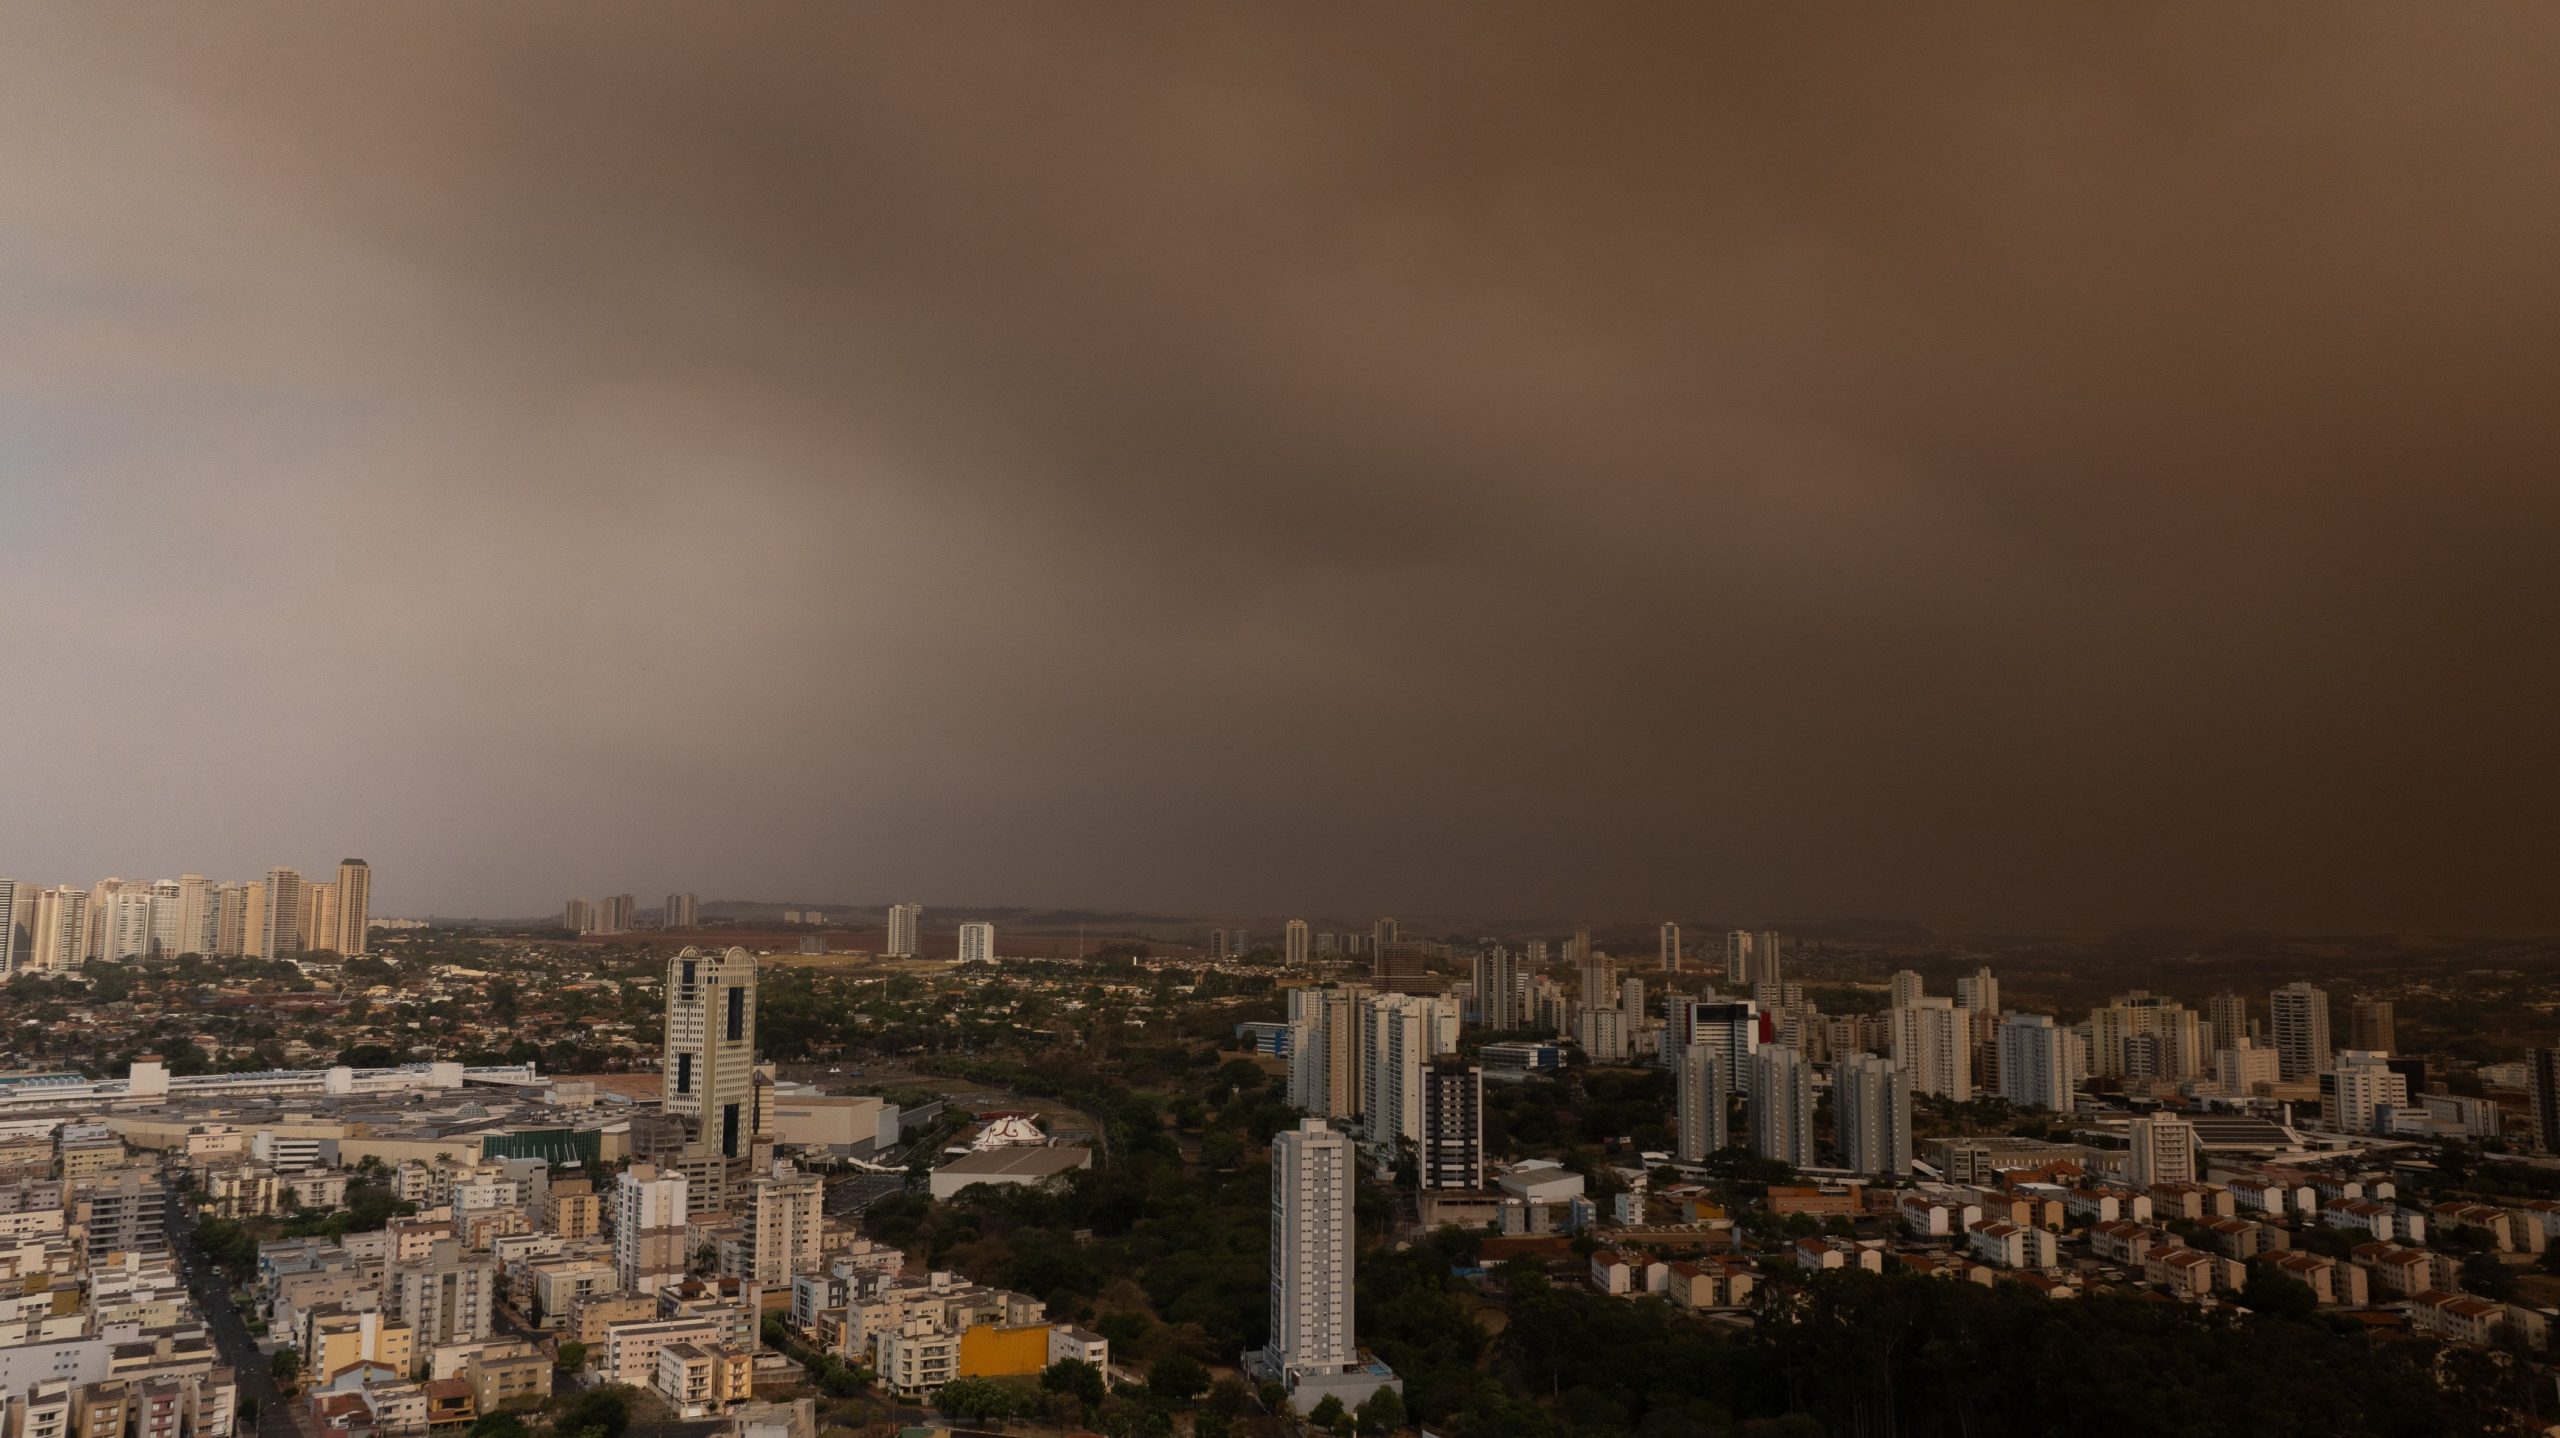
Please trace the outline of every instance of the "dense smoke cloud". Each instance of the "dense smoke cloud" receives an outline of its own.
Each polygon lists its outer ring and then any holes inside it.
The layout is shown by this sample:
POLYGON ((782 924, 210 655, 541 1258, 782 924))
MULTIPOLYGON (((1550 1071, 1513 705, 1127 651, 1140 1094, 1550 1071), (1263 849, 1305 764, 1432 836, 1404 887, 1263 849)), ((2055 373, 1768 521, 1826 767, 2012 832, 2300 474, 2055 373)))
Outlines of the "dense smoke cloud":
POLYGON ((385 911, 531 913, 576 890, 855 899, 1750 918, 1794 914, 2394 925, 2550 922, 2559 490, 2559 16, 2516 9, 2025 7, 1954 16, 1790 7, 261 7, 20 9, 0 58, 0 616, 14 696, 1 710, 0 873, 55 881, 373 858, 385 911))

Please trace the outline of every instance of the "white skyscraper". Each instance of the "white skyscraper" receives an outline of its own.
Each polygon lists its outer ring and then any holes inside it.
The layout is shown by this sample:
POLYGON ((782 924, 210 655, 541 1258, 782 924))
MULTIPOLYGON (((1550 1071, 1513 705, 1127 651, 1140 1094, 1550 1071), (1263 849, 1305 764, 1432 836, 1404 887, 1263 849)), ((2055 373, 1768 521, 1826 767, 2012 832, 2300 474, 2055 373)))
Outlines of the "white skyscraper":
POLYGON ((696 1151, 731 1158, 743 1157, 758 1130, 754 1077, 757 968, 754 955, 737 946, 715 955, 688 947, 669 961, 662 1056, 662 1099, 665 1112, 687 1119, 696 1151))
POLYGON ((679 1171, 637 1162, 616 1176, 614 1254, 619 1289, 636 1294, 654 1295, 660 1287, 683 1278, 689 1257, 685 1244, 688 1209, 687 1178, 679 1171))
POLYGON ((699 898, 695 893, 670 893, 665 900, 662 916, 662 928, 666 930, 692 930, 699 927, 699 898))
POLYGON ((890 905, 887 916, 887 926, 884 954, 894 957, 915 957, 919 951, 919 935, 922 911, 921 906, 912 902, 890 905))
POLYGON ((2328 995, 2324 990, 2305 981, 2280 986, 2271 995, 2271 1030, 2284 1081, 2311 1081, 2332 1065, 2328 995))
POLYGON ((1888 1010, 1891 1053, 1894 1064, 1911 1078, 1913 1093, 1963 1102, 1972 1098, 1970 1028, 1965 1014, 1947 997, 1918 996, 1913 1003, 1888 1010))
POLYGON ((185 874, 177 882, 178 897, 176 926, 178 947, 171 952, 191 952, 210 956, 219 952, 220 889, 202 874, 185 874))
POLYGON ((1311 930, 1306 920, 1290 919, 1284 924, 1283 962, 1290 967, 1304 967, 1311 961, 1311 930))
POLYGON ((1401 1139, 1420 1143, 1423 1137, 1422 1074, 1429 1054, 1433 1002, 1422 996, 1381 993, 1368 1002, 1364 1126, 1369 1141, 1380 1144, 1401 1139))
POLYGON ((991 962, 994 956, 995 929, 991 922, 969 922, 958 926, 958 957, 960 962, 991 962))
POLYGON ((1762 1047, 1753 1059, 1754 1079, 1748 1103, 1753 1152, 1798 1168, 1810 1167, 1815 1163, 1814 1110, 1811 1082, 1811 1067, 1797 1050, 1782 1044, 1762 1047))
POLYGON ((370 867, 364 859, 348 858, 341 861, 335 886, 337 895, 334 942, 327 944, 343 956, 366 954, 370 946, 370 867))
POLYGON ((2073 1110, 2078 1077, 2072 1059, 2071 1033, 2043 1014, 2012 1014, 2002 1022, 1998 1036, 1999 1095, 2013 1105, 2048 1109, 2067 1114, 2073 1110))
POLYGON ((1891 976, 1889 1007, 1898 1008, 1911 1006, 1926 993, 1921 975, 1909 969, 1898 971, 1891 976))
POLYGON ((2192 1182, 2196 1179, 2195 1152, 2196 1133, 2193 1124, 2166 1114, 2155 1113, 2134 1119, 2128 1126, 2129 1149, 2126 1160, 2126 1176, 2137 1189, 2159 1184, 2192 1182))
POLYGON ((1356 1363, 1353 1290, 1355 1241, 1353 1211, 1356 1153, 1349 1139, 1313 1117, 1274 1137, 1272 1148, 1272 1207, 1269 1263, 1271 1290, 1269 1361, 1273 1369, 1321 1374, 1344 1372, 1356 1363))
POLYGON ((298 950, 302 947, 300 932, 303 906, 302 879, 297 870, 286 868, 271 869, 266 880, 264 921, 258 956, 273 959, 298 950))
POLYGON ((2375 1132, 2378 1110, 2385 1105, 2404 1110, 2410 1102, 2406 1076, 2388 1067, 2388 1054, 2373 1050, 2340 1050, 2336 1055, 2332 1071, 2320 1075, 2323 1126, 2335 1132, 2363 1135, 2375 1132))
POLYGON ((150 889, 137 885, 120 889, 108 897, 108 916, 103 959, 120 962, 148 957, 151 953, 154 929, 153 894, 150 889))
POLYGON ((1992 970, 1985 966, 1970 976, 1959 978, 1956 985, 1956 1006, 1961 1009, 1996 1013, 2000 1007, 1998 981, 1992 970))
POLYGON ((1676 1156, 1684 1163, 1699 1163, 1728 1145, 1728 1092, 1725 1080, 1725 1066, 1716 1051, 1706 1044, 1690 1043, 1679 1050, 1674 1073, 1675 1101, 1676 1156))
POLYGON ((1836 1128, 1844 1166, 1855 1172, 1896 1177, 1910 1173, 1912 1161, 1909 1079, 1886 1059, 1869 1053, 1849 1056, 1834 1067, 1833 1096, 1836 1128))
POLYGON ((39 892, 31 951, 21 969, 37 971, 77 972, 83 962, 89 893, 72 886, 60 886, 39 892))

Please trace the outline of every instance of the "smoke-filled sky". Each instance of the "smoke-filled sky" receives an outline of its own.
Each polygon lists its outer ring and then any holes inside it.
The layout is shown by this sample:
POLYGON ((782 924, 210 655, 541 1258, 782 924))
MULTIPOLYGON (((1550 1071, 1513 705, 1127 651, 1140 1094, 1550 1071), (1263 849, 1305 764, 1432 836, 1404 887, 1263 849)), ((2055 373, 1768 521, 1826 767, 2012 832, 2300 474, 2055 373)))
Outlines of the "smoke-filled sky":
POLYGON ((2486 926, 2560 921, 2553 704, 2560 682, 2560 12, 2523 6, 1008 6, 93 6, 13 6, 0 52, 0 873, 55 882, 373 860, 382 912, 534 913, 576 892, 1304 911, 2486 926))

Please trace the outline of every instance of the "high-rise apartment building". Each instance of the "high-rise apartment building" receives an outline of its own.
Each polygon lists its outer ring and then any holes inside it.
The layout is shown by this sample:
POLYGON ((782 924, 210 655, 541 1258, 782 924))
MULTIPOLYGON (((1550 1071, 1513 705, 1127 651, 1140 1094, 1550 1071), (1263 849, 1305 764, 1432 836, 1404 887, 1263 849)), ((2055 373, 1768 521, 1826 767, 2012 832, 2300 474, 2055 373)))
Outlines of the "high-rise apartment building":
POLYGON ((357 858, 345 858, 339 865, 337 882, 336 940, 332 946, 342 955, 350 956, 369 953, 371 872, 367 861, 357 858))
POLYGON ((2351 1007, 2351 1044, 2357 1050, 2392 1054, 2396 1052, 2396 1028, 2393 1003, 2389 1000, 2357 999, 2351 1007))
POLYGON ((1909 1077, 1886 1059, 1873 1055, 1852 1055, 1834 1066, 1833 1098, 1836 1129, 1844 1166, 1854 1172, 1898 1178, 1911 1172, 1912 1154, 1909 1077))
POLYGON ((271 888, 266 880, 253 880, 244 885, 242 916, 242 952, 253 957, 274 957, 265 947, 272 933, 269 917, 271 906, 271 888))
POLYGON ((21 901, 20 892, 33 893, 32 886, 0 878, 0 981, 17 972, 31 941, 31 901, 21 901))
POLYGON ((2308 982, 2294 982, 2273 990, 2270 1003, 2272 1035, 2283 1079, 2288 1082, 2309 1082, 2330 1066, 2333 1051, 2327 992, 2308 982))
POLYGON ((1724 1060, 1712 1047, 1703 1043, 1689 1043, 1678 1049, 1674 1070, 1675 1153, 1683 1163, 1699 1163, 1728 1145, 1729 1091, 1724 1060))
POLYGON ((1747 980, 1753 984, 1782 984, 1784 980, 1783 961, 1785 939, 1779 931, 1759 931, 1753 943, 1751 970, 1747 980))
POLYGON ((1310 926, 1304 919, 1289 919, 1284 926, 1283 960, 1289 967, 1305 967, 1312 959, 1310 926))
POLYGON ((586 899, 573 898, 566 901, 563 907, 562 928, 574 933, 582 935, 594 932, 596 923, 595 905, 586 899))
POLYGON ((654 1295, 663 1285, 680 1280, 686 1272, 687 1178, 680 1172, 643 1162, 630 1165, 617 1176, 614 1197, 614 1258, 619 1289, 637 1294, 654 1295))
POLYGON ((891 957, 915 957, 920 951, 921 906, 913 903, 899 903, 890 906, 887 912, 884 954, 891 957))
POLYGON ((339 893, 334 881, 326 883, 307 883, 302 887, 303 901, 299 932, 299 947, 307 951, 332 950, 339 939, 339 893))
POLYGON ((1489 1031, 1517 1030, 1527 1026, 1522 1003, 1522 972, 1517 958, 1505 947, 1495 943, 1483 949, 1477 957, 1474 973, 1474 993, 1479 1023, 1489 1031))
POLYGON ((1429 1051, 1432 1001, 1422 996, 1382 993, 1367 1001, 1363 1125, 1368 1139, 1373 1143, 1420 1142, 1423 1136, 1422 1076, 1429 1051))
POLYGON ((1889 1008, 1911 1007, 1926 994, 1922 977, 1915 971, 1906 969, 1898 971, 1891 976, 1889 983, 1889 1008))
POLYGON ((1383 955, 1386 949, 1398 941, 1399 933, 1397 920, 1392 917, 1382 917, 1374 921, 1370 937, 1369 952, 1373 957, 1383 955))
POLYGON ((1957 979, 1955 1001, 1958 1008, 1970 1011, 1995 1013, 2000 1009, 1998 980, 1990 968, 1984 966, 1969 976, 1957 979))
POLYGON ((1353 1215, 1356 1155, 1351 1141, 1315 1117, 1274 1136, 1272 1147, 1272 1204, 1269 1262, 1271 1288, 1268 1360, 1279 1372, 1341 1373, 1357 1363, 1354 1326, 1354 1257, 1356 1249, 1353 1215))
POLYGON ((185 874, 177 882, 176 953, 192 952, 209 956, 219 953, 220 887, 201 874, 185 874))
POLYGON ((2167 997, 2137 990, 2114 998, 2090 1011, 2090 1063, 2092 1073, 2129 1078, 2176 1081, 2200 1075, 2205 1065, 2204 1026, 2200 1015, 2167 997))
POLYGON ((217 887, 214 906, 216 910, 211 953, 225 957, 237 957, 247 953, 256 931, 250 920, 250 895, 257 885, 246 883, 225 883, 217 887))
POLYGON ((2217 1050, 2237 1048, 2242 1040, 2251 1038, 2246 995, 2231 991, 2224 991, 2209 997, 2205 1014, 2212 1029, 2211 1042, 2217 1050))
POLYGON ((960 925, 958 931, 958 957, 960 962, 992 962, 994 955, 995 930, 992 922, 969 922, 960 925))
POLYGON ((33 944, 25 969, 35 971, 76 972, 84 961, 89 893, 67 884, 39 892, 33 944))
POLYGON ((733 947, 714 955, 689 947, 669 961, 663 1050, 662 1091, 664 1111, 687 1122, 695 1150, 728 1159, 743 1157, 760 1127, 754 1079, 757 962, 746 949, 733 947))
POLYGON ((2537 1048, 2526 1051, 2526 1083, 2533 1137, 2538 1147, 2546 1154, 2560 1154, 2560 1049, 2537 1048))
POLYGON ((2258 1094, 2263 1086, 2271 1086, 2282 1081, 2279 1056, 2274 1050, 2243 1037, 2217 1052, 2214 1070, 2215 1083, 2224 1093, 2238 1098, 2258 1094))
POLYGON ((1725 937, 1725 968, 1727 980, 1739 984, 1749 984, 1753 979, 1754 935, 1748 931, 1737 929, 1728 932, 1725 937))
POLYGON ((1674 1006, 1671 1025, 1664 1037, 1665 1053, 1675 1054, 1690 1044, 1704 1044, 1717 1055, 1727 1093, 1748 1094, 1752 1078, 1750 1059, 1760 1049, 1761 1025, 1757 1005, 1747 1000, 1702 1000, 1674 1006))
POLYGON ((1748 1102, 1753 1151, 1762 1157, 1802 1168, 1814 1166, 1814 1104, 1811 1085, 1811 1066, 1796 1049, 1786 1045, 1768 1045, 1762 1048, 1753 1058, 1754 1078, 1748 1102))
POLYGON ((2406 1109, 2410 1103, 2407 1077, 2389 1067, 2389 1055, 2380 1050, 2339 1050, 2330 1069, 2319 1076, 2323 1126, 2335 1132, 2363 1135, 2375 1133, 2381 1108, 2406 1109))
POLYGON ((636 927, 636 897, 627 893, 611 896, 595 902, 591 912, 592 932, 602 935, 617 935, 631 932, 636 927))
POLYGON ((2192 1123, 2165 1113, 2155 1113, 2135 1118, 2128 1126, 2129 1151, 2126 1160, 2126 1175, 2137 1191, 2161 1184, 2186 1184, 2196 1181, 2196 1132, 2192 1123))
POLYGON ((1369 989, 1355 984, 1289 990, 1292 1049, 1290 1058, 1289 1101, 1294 1106, 1330 1118, 1347 1119, 1361 1112, 1361 1090, 1365 1068, 1361 1028, 1369 989))
POLYGON ((1894 1065, 1910 1077, 1913 1093, 1963 1102, 1972 1098, 1970 1025, 1964 1012, 1956 1009, 1951 998, 1923 996, 1888 1011, 1890 1053, 1894 1065))
POLYGON ((1437 1058, 1426 1068, 1423 1078, 1423 1135, 1418 1154, 1420 1187, 1429 1190, 1481 1190, 1487 1186, 1483 1130, 1482 1067, 1452 1058, 1437 1058))
POLYGON ((1680 972, 1682 964, 1682 945, 1680 928, 1676 922, 1666 921, 1659 926, 1660 965, 1667 974, 1680 972))
POLYGON ((673 931, 690 931, 700 927, 698 894, 689 893, 671 893, 666 897, 662 914, 662 929, 673 931))
POLYGON ((758 1174, 745 1185, 743 1223, 745 1272, 736 1275, 770 1287, 787 1285, 794 1276, 820 1272, 823 1188, 819 1175, 801 1172, 786 1163, 777 1163, 772 1172, 758 1174))
POLYGON ((147 887, 132 886, 119 889, 105 896, 104 907, 106 918, 102 948, 96 956, 108 961, 123 962, 148 957, 152 950, 153 929, 152 894, 147 887))
POLYGON ((266 880, 266 899, 259 956, 271 959, 281 957, 302 947, 303 899, 303 879, 297 871, 287 867, 269 870, 266 880))
POLYGON ((2065 1114, 2074 1111, 2078 1076, 2073 1061, 2073 1035, 2046 1014, 2009 1014, 2000 1025, 1998 1040, 1998 1080, 2000 1096, 2017 1107, 2046 1109, 2065 1114))
POLYGON ((472 1252, 457 1240, 437 1240, 427 1255, 388 1265, 382 1295, 383 1312, 409 1327, 419 1352, 443 1345, 487 1339, 494 1332, 496 1260, 487 1254, 472 1252))

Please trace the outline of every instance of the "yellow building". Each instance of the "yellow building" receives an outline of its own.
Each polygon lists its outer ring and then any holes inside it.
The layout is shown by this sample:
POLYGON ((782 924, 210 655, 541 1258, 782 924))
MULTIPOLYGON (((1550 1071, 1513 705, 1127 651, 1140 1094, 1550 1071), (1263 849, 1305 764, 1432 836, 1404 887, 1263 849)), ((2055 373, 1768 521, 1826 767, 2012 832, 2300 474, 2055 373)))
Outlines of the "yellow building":
POLYGON ((962 1377, 989 1377, 1035 1375, 1047 1367, 1050 1325, 1046 1323, 1011 1326, 983 1323, 967 1328, 961 1335, 957 1372, 962 1377))

